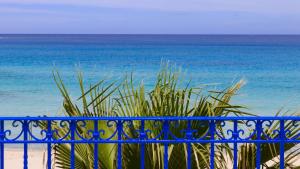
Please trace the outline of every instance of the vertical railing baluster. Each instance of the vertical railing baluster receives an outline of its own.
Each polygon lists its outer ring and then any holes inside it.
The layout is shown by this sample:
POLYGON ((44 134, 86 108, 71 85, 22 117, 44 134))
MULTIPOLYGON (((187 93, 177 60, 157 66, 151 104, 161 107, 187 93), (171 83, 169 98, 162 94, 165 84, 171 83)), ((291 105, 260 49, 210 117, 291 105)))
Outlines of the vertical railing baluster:
POLYGON ((209 139, 213 142, 211 142, 210 153, 210 169, 214 169, 214 160, 215 154, 214 145, 215 147, 213 140, 214 142, 215 134, 215 121, 213 120, 211 120, 209 124, 210 126, 210 135, 211 139, 209 139))
MULTIPOLYGON (((191 143, 187 143, 187 169, 191 169, 192 167, 192 157, 191 159, 192 154, 191 143)), ((188 141, 192 141, 191 140, 193 136, 193 134, 191 126, 191 121, 189 120, 187 120, 187 132, 186 134, 188 141)))
POLYGON ((237 163, 238 161, 238 155, 237 140, 238 135, 237 126, 237 120, 234 120, 234 124, 233 128, 234 127, 233 131, 234 147, 233 149, 234 153, 234 161, 233 168, 236 169, 237 169, 238 165, 237 163))
POLYGON ((164 169, 168 169, 168 143, 164 143, 164 169))
POLYGON ((191 143, 187 143, 187 169, 191 169, 192 167, 192 157, 191 159, 192 155, 192 152, 191 143))
MULTIPOLYGON (((143 143, 140 143, 140 150, 141 148, 140 153, 140 169, 144 169, 145 167, 145 143, 141 142, 143 143)), ((143 120, 141 120, 140 133, 140 139, 142 142, 145 138, 146 140, 145 125, 145 121, 143 120)))
MULTIPOLYGON (((118 144, 118 148, 117 161, 117 169, 122 169, 122 143, 119 142, 118 144)), ((118 137, 118 141, 122 141, 122 136, 123 124, 121 120, 118 120, 117 123, 118 137)))
MULTIPOLYGON (((257 142, 259 143, 256 143, 256 169, 260 169, 261 161, 261 143, 257 142)), ((261 140, 262 126, 262 122, 261 120, 257 120, 256 127, 257 135, 256 140, 259 141, 261 140)))
POLYGON ((70 163, 71 169, 74 169, 75 167, 75 143, 74 145, 73 141, 75 141, 75 136, 76 124, 76 120, 71 120, 70 124, 71 136, 70 141, 72 142, 71 144, 71 149, 70 156, 71 158, 70 163))
POLYGON ((0 120, 0 142, 1 140, 0 147, 0 169, 4 169, 4 143, 1 141, 4 141, 4 120, 0 120))
POLYGON ((51 120, 47 120, 47 141, 48 139, 47 148, 47 169, 51 169, 51 164, 52 164, 51 160, 52 152, 51 144, 52 134, 51 124, 51 120))
MULTIPOLYGON (((163 124, 164 142, 165 141, 167 141, 169 136, 168 137, 169 131, 169 121, 167 120, 165 120, 163 124)), ((164 169, 168 169, 168 143, 164 143, 164 169)))
POLYGON ((23 138, 24 142, 23 159, 23 167, 24 169, 28 169, 28 126, 29 128, 28 123, 28 122, 29 121, 25 120, 23 122, 23 135, 24 133, 23 138))
POLYGON ((94 120, 94 134, 93 136, 95 141, 94 145, 94 169, 98 169, 98 143, 96 141, 98 141, 99 137, 98 121, 96 120, 94 120))
POLYGON ((280 120, 280 169, 284 169, 285 165, 284 150, 285 152, 284 147, 284 143, 286 136, 285 138, 285 133, 284 120, 280 120))

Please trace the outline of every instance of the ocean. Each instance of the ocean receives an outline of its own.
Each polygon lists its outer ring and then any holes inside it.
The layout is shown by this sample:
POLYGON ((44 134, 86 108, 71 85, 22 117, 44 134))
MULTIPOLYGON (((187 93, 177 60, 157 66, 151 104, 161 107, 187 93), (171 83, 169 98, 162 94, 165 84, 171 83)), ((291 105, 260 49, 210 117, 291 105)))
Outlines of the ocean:
POLYGON ((209 84, 209 88, 220 90, 231 85, 240 79, 245 79, 247 83, 234 99, 233 103, 245 105, 249 108, 246 111, 262 115, 273 115, 282 108, 293 112, 298 111, 300 107, 300 36, 294 35, 0 35, 0 116, 37 116, 42 115, 53 116, 61 114, 62 106, 62 98, 55 85, 52 75, 52 70, 58 70, 75 100, 80 95, 76 77, 79 70, 83 72, 86 84, 95 83, 102 79, 112 80, 133 72, 137 81, 143 81, 147 88, 151 87, 162 62, 166 61, 181 68, 186 81, 192 80, 192 85, 196 87, 209 84))

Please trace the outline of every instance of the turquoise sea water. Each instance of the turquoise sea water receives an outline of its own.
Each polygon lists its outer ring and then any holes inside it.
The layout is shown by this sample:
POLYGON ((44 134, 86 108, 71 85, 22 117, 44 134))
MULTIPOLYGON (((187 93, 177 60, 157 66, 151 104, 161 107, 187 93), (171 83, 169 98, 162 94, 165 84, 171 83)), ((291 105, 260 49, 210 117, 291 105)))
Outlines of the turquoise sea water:
POLYGON ((18 116, 57 115, 61 108, 61 98, 52 78, 52 71, 54 67, 59 70, 74 97, 78 96, 78 88, 76 82, 76 70, 81 69, 84 73, 87 82, 96 82, 101 79, 115 79, 133 71, 136 78, 143 81, 147 87, 151 87, 151 83, 160 67, 161 60, 168 60, 172 63, 182 67, 186 71, 185 76, 187 80, 191 79, 194 86, 202 84, 217 84, 214 88, 221 89, 242 78, 246 79, 247 85, 241 90, 239 95, 233 102, 248 105, 249 111, 264 115, 272 115, 283 106, 286 110, 297 111, 300 107, 300 36, 244 36, 222 35, 216 36, 204 35, 0 35, 0 116, 18 116))

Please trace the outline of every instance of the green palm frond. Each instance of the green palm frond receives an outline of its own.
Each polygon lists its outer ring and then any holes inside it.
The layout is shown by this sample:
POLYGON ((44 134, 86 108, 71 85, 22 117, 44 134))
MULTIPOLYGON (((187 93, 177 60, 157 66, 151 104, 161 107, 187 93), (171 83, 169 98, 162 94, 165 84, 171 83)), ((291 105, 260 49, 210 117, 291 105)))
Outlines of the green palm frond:
MULTIPOLYGON (((143 84, 136 85, 133 79, 133 75, 126 77, 124 82, 119 85, 115 82, 106 84, 103 80, 87 89, 84 87, 83 77, 81 73, 78 76, 81 95, 78 99, 82 102, 78 105, 71 98, 60 76, 56 71, 54 74, 54 79, 64 99, 63 105, 66 116, 171 116, 222 116, 235 115, 239 116, 247 114, 241 110, 242 106, 230 104, 230 100, 243 85, 245 81, 240 81, 229 88, 222 91, 217 91, 204 94, 202 89, 191 87, 190 82, 185 83, 180 81, 180 72, 174 70, 165 65, 159 73, 156 81, 151 90, 146 90, 143 84)), ((162 169, 164 166, 164 146, 160 144, 145 144, 145 163, 148 168, 162 169)), ((183 144, 169 144, 169 169, 186 168, 187 162, 187 145, 183 144)), ((128 169, 138 169, 140 160, 140 144, 122 144, 122 158, 123 168, 128 169)), ((76 168, 85 169, 93 168, 93 158, 94 146, 87 144, 75 145, 76 168)), ((196 144, 191 144, 192 150, 192 168, 209 168, 210 144, 196 144)), ((116 166, 116 144, 99 144, 99 164, 98 168, 105 169, 114 169, 116 166)), ((54 156, 57 168, 69 168, 70 160, 70 145, 66 144, 58 144, 54 146, 54 156)), ((232 157, 230 146, 226 144, 215 145, 215 168, 226 168, 228 165, 226 161, 228 157, 232 157)), ((212 139, 205 133, 209 132, 209 126, 207 122, 191 121, 191 128, 197 130, 195 137, 208 137, 206 139, 212 139)), ((182 130, 186 130, 188 125, 186 121, 180 121, 175 125, 170 123, 170 131, 177 137, 184 137, 182 130)), ((163 125, 150 121, 145 123, 145 128, 153 131, 147 135, 152 138, 158 136, 163 125)), ((93 129, 94 125, 92 121, 87 121, 85 126, 77 125, 76 128, 77 132, 84 137, 89 138, 88 131, 93 129)), ((124 131, 129 137, 136 138, 136 132, 140 127, 140 122, 135 122, 130 126, 123 126, 124 131)), ((57 139, 68 132, 68 125, 64 128, 58 123, 53 125, 52 130, 58 130, 57 139)), ((105 130, 107 136, 111 135, 115 130, 115 126, 107 127, 105 120, 98 124, 99 128, 105 130)), ((216 126, 222 135, 221 124, 216 123, 216 126)), ((43 123, 42 127, 48 126, 43 123)))
MULTIPOLYGON (((239 110, 243 106, 232 105, 230 104, 230 100, 243 85, 245 81, 241 81, 229 88, 221 92, 216 92, 216 95, 208 95, 201 94, 201 90, 189 86, 189 83, 180 87, 178 78, 179 74, 171 72, 167 69, 163 69, 158 75, 154 88, 147 93, 143 84, 137 85, 139 86, 133 84, 132 76, 126 79, 124 83, 119 90, 119 98, 117 98, 117 111, 120 116, 226 116, 232 113, 238 115, 242 115, 245 113, 239 110)), ((185 144, 173 144, 169 146, 169 168, 186 168, 187 160, 187 148, 185 144)), ((192 144, 193 163, 193 168, 209 168, 209 152, 210 154, 209 144, 192 144)), ((146 145, 146 148, 147 155, 145 160, 148 168, 163 168, 163 145, 157 144, 146 145)), ((139 145, 123 145, 124 166, 133 169, 140 167, 136 164, 140 160, 138 155, 140 150, 139 145)), ((209 128, 208 124, 204 124, 198 121, 193 121, 191 125, 193 129, 198 129, 197 137, 203 136, 208 132, 209 128)), ((182 131, 187 128, 187 121, 180 121, 176 127, 170 127, 170 131, 177 137, 184 137, 182 131)), ((221 168, 225 166, 223 153, 216 153, 216 158, 215 162, 217 167, 221 168)), ((145 127, 153 132, 148 137, 154 137, 159 134, 160 131, 151 123, 145 127)), ((125 129, 128 134, 132 137, 134 137, 134 131, 139 129, 139 124, 135 124, 134 128, 125 129)), ((229 148, 217 145, 215 149, 229 152, 229 148)))
MULTIPOLYGON (((78 74, 79 85, 81 92, 81 97, 77 100, 81 100, 82 109, 81 110, 71 98, 58 72, 53 73, 55 82, 63 97, 64 98, 63 105, 66 116, 103 116, 114 115, 113 109, 114 105, 111 98, 112 93, 116 91, 118 87, 113 83, 104 86, 104 81, 101 81, 95 85, 90 87, 87 91, 85 91, 83 79, 81 73, 78 74)), ((75 144, 75 168, 80 169, 88 169, 93 168, 94 146, 90 144, 75 144)), ((98 144, 98 156, 99 168, 104 169, 113 169, 115 165, 115 159, 116 149, 114 144, 98 144)), ((70 144, 56 144, 53 148, 54 152, 55 164, 56 167, 64 169, 70 168, 70 144)), ((86 121, 86 124, 83 126, 77 123, 76 130, 81 136, 85 138, 90 138, 91 136, 87 134, 89 130, 94 130, 94 121, 86 121)), ((59 132, 53 136, 57 139, 62 137, 68 133, 69 127, 68 125, 63 127, 58 123, 54 123, 56 124, 52 124, 52 130, 59 132)), ((106 121, 98 121, 98 127, 106 131, 103 137, 108 137, 112 135, 115 130, 113 127, 108 127, 106 121)), ((40 125, 42 128, 46 128, 46 122, 40 125)), ((80 139, 78 136, 74 139, 80 139)), ((69 136, 65 139, 70 139, 69 136)))

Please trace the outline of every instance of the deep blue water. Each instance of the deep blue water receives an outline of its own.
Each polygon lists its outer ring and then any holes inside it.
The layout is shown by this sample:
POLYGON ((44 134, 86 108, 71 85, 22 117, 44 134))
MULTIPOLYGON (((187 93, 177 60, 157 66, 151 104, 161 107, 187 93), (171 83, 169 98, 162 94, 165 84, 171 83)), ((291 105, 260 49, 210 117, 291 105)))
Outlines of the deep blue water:
POLYGON ((0 35, 0 116, 30 115, 35 116, 43 114, 50 115, 55 115, 61 112, 61 98, 52 78, 52 70, 57 67, 74 97, 78 96, 78 88, 76 82, 76 73, 78 69, 83 70, 87 83, 95 82, 103 78, 108 79, 115 79, 133 71, 136 78, 143 81, 149 88, 159 68, 163 59, 182 67, 185 72, 185 76, 187 80, 191 79, 194 86, 205 84, 218 84, 212 88, 221 89, 242 78, 246 79, 247 84, 240 92, 234 102, 249 106, 249 111, 263 115, 272 115, 283 106, 286 110, 297 111, 300 107, 300 36, 264 36, 202 35, 0 35))

